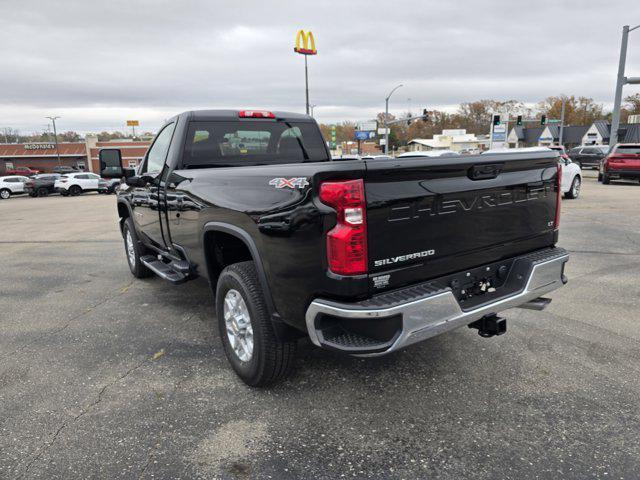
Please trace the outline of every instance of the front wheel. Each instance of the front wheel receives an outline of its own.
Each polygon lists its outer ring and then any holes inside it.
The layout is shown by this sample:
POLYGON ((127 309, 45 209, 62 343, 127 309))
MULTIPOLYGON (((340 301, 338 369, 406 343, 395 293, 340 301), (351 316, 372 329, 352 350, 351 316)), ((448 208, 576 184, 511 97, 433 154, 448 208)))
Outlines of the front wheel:
POLYGON ((0 192, 0 198, 5 199, 9 199, 11 196, 11 191, 8 189, 1 189, 0 192))
POLYGON ((152 272, 141 262, 140 258, 146 254, 146 248, 139 242, 132 219, 130 217, 125 220, 122 231, 124 239, 125 248, 125 252, 127 256, 127 260, 131 273, 137 278, 145 278, 151 276, 152 272))
POLYGON ((216 312, 220 335, 227 358, 237 375, 249 386, 258 387, 267 386, 287 377, 293 369, 296 347, 296 340, 282 340, 277 337, 270 317, 254 263, 249 261, 230 265, 223 270, 218 280, 216 292, 216 312))
POLYGON ((606 173, 603 173, 602 176, 602 183, 606 185, 610 184, 611 178, 610 180, 610 176, 606 173))
POLYGON ((580 176, 576 176, 573 180, 569 191, 565 193, 565 197, 569 199, 575 199, 579 197, 581 186, 581 180, 580 176))

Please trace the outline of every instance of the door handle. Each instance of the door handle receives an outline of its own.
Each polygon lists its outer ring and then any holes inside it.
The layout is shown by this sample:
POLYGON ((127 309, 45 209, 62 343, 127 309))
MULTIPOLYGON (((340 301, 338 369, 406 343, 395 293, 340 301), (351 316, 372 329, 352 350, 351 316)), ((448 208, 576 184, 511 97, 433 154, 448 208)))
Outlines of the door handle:
POLYGON ((469 169, 468 176, 471 180, 477 180, 492 179, 497 177, 501 172, 504 164, 481 164, 479 165, 475 165, 469 169))

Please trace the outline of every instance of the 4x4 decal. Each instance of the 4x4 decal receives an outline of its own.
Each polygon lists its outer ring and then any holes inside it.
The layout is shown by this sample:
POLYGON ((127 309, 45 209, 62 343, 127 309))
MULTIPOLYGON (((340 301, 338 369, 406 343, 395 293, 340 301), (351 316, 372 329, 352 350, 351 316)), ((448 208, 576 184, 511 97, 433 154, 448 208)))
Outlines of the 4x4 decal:
POLYGON ((306 177, 299 177, 287 178, 277 177, 279 178, 274 178, 269 181, 269 185, 276 186, 274 187, 278 189, 287 188, 295 189, 297 188, 301 189, 309 185, 306 177))

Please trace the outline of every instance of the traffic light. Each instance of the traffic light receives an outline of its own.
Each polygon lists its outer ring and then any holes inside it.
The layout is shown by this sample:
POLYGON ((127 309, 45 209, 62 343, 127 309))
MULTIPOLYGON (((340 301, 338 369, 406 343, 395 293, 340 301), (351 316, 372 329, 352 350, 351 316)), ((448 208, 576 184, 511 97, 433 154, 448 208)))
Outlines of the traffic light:
POLYGON ((541 118, 540 125, 544 126, 545 125, 547 124, 547 117, 546 115, 542 115, 541 118))
POLYGON ((423 110, 422 120, 425 122, 428 122, 429 120, 428 110, 425 107, 423 110))
POLYGON ((411 121, 412 114, 410 113, 408 113, 408 116, 409 120, 407 120, 407 126, 410 126, 412 119, 411 121))
POLYGON ((500 125, 501 121, 501 119, 500 115, 493 115, 492 119, 492 123, 494 126, 499 125, 500 125))
POLYGON ((518 126, 522 126, 523 117, 522 115, 518 115, 517 117, 516 124, 518 126))

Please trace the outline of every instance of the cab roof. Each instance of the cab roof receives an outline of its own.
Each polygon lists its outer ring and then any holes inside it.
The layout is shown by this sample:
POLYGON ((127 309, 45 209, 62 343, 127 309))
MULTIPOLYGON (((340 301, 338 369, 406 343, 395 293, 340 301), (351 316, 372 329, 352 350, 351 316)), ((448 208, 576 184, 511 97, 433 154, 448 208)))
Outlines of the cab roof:
MULTIPOLYGON (((233 110, 213 109, 211 110, 197 110, 186 112, 185 113, 191 120, 202 121, 231 121, 240 119, 239 114, 241 110, 233 110)), ((277 120, 278 119, 297 121, 314 121, 311 116, 299 113, 291 112, 274 111, 268 110, 274 114, 277 120)), ((244 110, 267 110, 265 109, 241 109, 244 110)))

